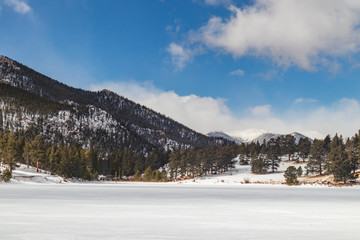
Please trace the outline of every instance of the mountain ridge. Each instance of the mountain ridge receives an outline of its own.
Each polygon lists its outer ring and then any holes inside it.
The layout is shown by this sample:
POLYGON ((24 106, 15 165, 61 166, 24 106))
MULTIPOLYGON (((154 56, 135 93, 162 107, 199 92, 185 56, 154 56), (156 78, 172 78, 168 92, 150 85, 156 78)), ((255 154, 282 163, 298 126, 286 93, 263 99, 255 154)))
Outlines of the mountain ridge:
MULTIPOLYGON (((148 108, 132 101, 115 93, 105 89, 101 91, 94 92, 68 86, 58 81, 44 75, 16 61, 4 56, 0 56, 0 83, 6 84, 27 91, 58 103, 64 104, 76 109, 76 106, 87 107, 92 106, 105 112, 113 119, 124 129, 129 132, 128 136, 137 136, 148 143, 150 149, 159 148, 167 150, 183 148, 191 148, 208 146, 214 144, 227 144, 228 140, 217 138, 208 137, 191 129, 180 123, 148 108)), ((129 144, 126 145, 131 146, 131 138, 129 144)))
POLYGON ((295 137, 295 143, 297 144, 301 138, 308 138, 311 142, 314 140, 302 134, 297 132, 293 132, 288 134, 284 134, 274 133, 268 131, 255 129, 249 129, 244 131, 240 134, 230 134, 220 131, 211 132, 207 134, 208 136, 215 137, 221 137, 237 143, 237 144, 246 143, 257 142, 262 143, 263 141, 268 142, 269 140, 273 138, 275 139, 279 137, 284 137, 287 135, 291 135, 295 137), (251 134, 247 135, 246 136, 246 132, 251 132, 251 134))

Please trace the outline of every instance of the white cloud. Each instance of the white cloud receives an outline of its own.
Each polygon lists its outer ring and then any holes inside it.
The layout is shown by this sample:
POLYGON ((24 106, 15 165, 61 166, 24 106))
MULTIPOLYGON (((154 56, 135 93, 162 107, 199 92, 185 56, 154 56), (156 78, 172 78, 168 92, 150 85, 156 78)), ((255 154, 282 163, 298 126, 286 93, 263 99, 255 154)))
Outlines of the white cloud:
POLYGON ((190 49, 186 49, 182 46, 178 44, 174 43, 172 43, 168 46, 167 50, 171 55, 172 62, 174 66, 175 66, 177 70, 181 70, 185 67, 186 63, 191 61, 192 59, 193 53, 190 49))
MULTIPOLYGON (((128 82, 109 82, 91 86, 91 90, 101 90, 105 88, 110 90, 164 114, 185 125, 195 130, 205 134, 212 131, 216 131, 235 132, 247 129, 261 129, 278 133, 290 133, 295 131, 300 132, 310 137, 317 138, 325 137, 328 134, 334 135, 336 133, 342 134, 346 137, 351 137, 360 129, 360 102, 355 99, 344 98, 337 101, 330 106, 323 106, 310 110, 303 111, 294 105, 292 109, 286 109, 279 112, 273 112, 270 105, 265 105, 250 107, 248 113, 236 118, 226 105, 226 101, 220 98, 204 97, 193 95, 180 96, 173 91, 163 91, 157 88, 151 83, 139 83, 135 81, 128 82)), ((302 102, 306 101, 306 99, 297 101, 302 102)))
POLYGON ((228 108, 225 104, 225 100, 219 98, 215 99, 210 97, 201 97, 191 94, 193 95, 180 96, 173 91, 162 91, 153 86, 151 83, 123 82, 113 83, 115 82, 110 82, 102 84, 90 86, 92 90, 108 89, 137 102, 164 114, 185 125, 205 134, 214 129, 219 129, 219 123, 225 123, 230 126, 235 124, 234 120, 228 108))
POLYGON ((4 0, 4 3, 13 8, 17 13, 24 14, 28 13, 32 10, 30 6, 24 1, 20 0, 4 0))
POLYGON ((298 98, 293 102, 298 103, 315 103, 319 101, 317 99, 309 98, 298 98))
POLYGON ((267 116, 271 115, 271 105, 267 104, 269 105, 261 105, 253 107, 248 108, 253 116, 258 116, 262 117, 263 116, 267 116))
MULTIPOLYGON (((352 0, 270 0, 254 0, 254 4, 240 8, 234 6, 228 7, 232 14, 229 18, 212 17, 207 24, 191 35, 191 42, 199 42, 212 49, 231 54, 235 57, 242 57, 246 55, 269 58, 278 65, 286 68, 294 65, 309 71, 313 71, 320 66, 327 67, 333 72, 338 72, 339 64, 331 59, 358 52, 360 45, 360 1, 352 0)), ((209 4, 218 2, 209 0, 209 4)))
POLYGON ((243 71, 245 70, 239 69, 236 70, 229 73, 231 75, 242 76, 246 73, 243 71))

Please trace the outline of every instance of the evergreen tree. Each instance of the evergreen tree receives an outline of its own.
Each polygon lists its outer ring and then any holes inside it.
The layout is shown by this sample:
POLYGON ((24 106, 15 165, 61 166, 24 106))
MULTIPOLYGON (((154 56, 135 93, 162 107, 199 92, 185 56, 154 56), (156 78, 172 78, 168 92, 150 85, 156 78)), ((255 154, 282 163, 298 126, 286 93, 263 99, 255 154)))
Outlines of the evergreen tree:
POLYGON ((167 174, 165 170, 164 169, 161 173, 161 181, 163 182, 167 182, 168 181, 167 176, 167 174))
POLYGON ((6 182, 10 182, 10 181, 12 177, 12 171, 8 168, 4 168, 6 169, 2 171, 4 172, 0 172, 0 180, 6 182))
POLYGON ((324 139, 324 144, 325 154, 327 155, 330 151, 331 138, 330 135, 327 135, 324 139))
POLYGON ((298 171, 297 171, 296 167, 292 166, 289 166, 286 171, 285 170, 284 176, 286 180, 286 183, 289 185, 298 185, 299 183, 298 178, 297 180, 298 175, 298 171))
POLYGON ((303 171, 301 166, 300 165, 297 169, 297 176, 300 177, 303 175, 303 171))
POLYGON ((311 143, 309 139, 307 138, 300 138, 299 142, 297 146, 298 151, 300 155, 303 160, 303 162, 305 162, 305 158, 307 158, 310 152, 311 148, 311 143))
POLYGON ((49 160, 50 170, 52 172, 58 172, 59 165, 61 161, 61 157, 59 152, 58 149, 55 144, 52 144, 50 148, 49 160))
POLYGON ((99 162, 98 156, 98 152, 92 147, 91 146, 88 154, 88 160, 90 164, 90 166, 89 166, 93 171, 97 171, 97 172, 99 171, 99 167, 98 160, 99 162))
POLYGON ((144 172, 143 177, 143 181, 152 181, 152 172, 150 167, 147 167, 145 171, 144 172))
POLYGON ((270 139, 270 141, 268 143, 267 159, 269 162, 270 167, 273 173, 279 167, 280 159, 280 155, 281 151, 279 143, 280 139, 279 138, 277 139, 270 139))
POLYGON ((6 136, 2 131, 0 134, 0 162, 4 162, 4 161, 6 154, 6 136))
POLYGON ((37 135, 31 143, 31 147, 29 153, 30 157, 34 163, 35 162, 36 162, 37 172, 39 172, 39 164, 43 163, 45 160, 45 143, 43 139, 42 135, 37 135))
POLYGON ((359 157, 358 149, 356 146, 358 145, 358 141, 355 136, 352 140, 348 139, 346 143, 346 149, 345 151, 348 157, 348 159, 352 173, 355 173, 359 166, 359 161, 358 163, 359 157))
POLYGON ((251 156, 251 160, 250 164, 252 173, 260 174, 264 174, 267 172, 268 166, 267 162, 263 156, 261 155, 257 155, 254 151, 253 154, 251 156))
POLYGON ((310 157, 308 162, 306 166, 308 172, 312 173, 316 173, 320 175, 322 175, 324 167, 326 154, 326 149, 324 143, 324 141, 322 140, 315 139, 311 148, 310 153, 310 157))
POLYGON ((290 161, 292 155, 294 154, 296 145, 295 144, 295 137, 291 135, 287 135, 281 139, 281 145, 283 154, 287 154, 288 156, 288 161, 290 161))
POLYGON ((122 159, 122 164, 125 177, 126 176, 132 176, 134 173, 134 166, 133 155, 130 149, 126 149, 128 150, 125 150, 124 155, 122 159))
POLYGON ((180 152, 181 151, 174 151, 170 156, 169 169, 170 167, 170 176, 175 180, 176 180, 178 176, 178 172, 180 160, 181 159, 180 152))
POLYGON ((12 172, 12 171, 15 167, 16 163, 18 156, 18 152, 17 145, 16 147, 17 141, 15 136, 16 135, 11 132, 9 132, 7 137, 7 141, 5 151, 5 157, 4 162, 8 165, 8 169, 12 172))
POLYGON ((134 176, 135 181, 141 181, 141 174, 139 170, 137 170, 134 176))
POLYGON ((330 143, 330 151, 328 155, 327 154, 326 168, 328 172, 334 175, 334 180, 337 182, 343 181, 341 182, 345 183, 354 178, 352 173, 350 172, 352 171, 349 159, 345 151, 345 146, 343 142, 343 140, 341 136, 339 138, 336 134, 335 136, 330 143))
POLYGON ((240 147, 239 148, 239 164, 242 165, 247 165, 249 164, 249 160, 247 154, 248 156, 247 152, 247 149, 245 143, 241 143, 240 147))
POLYGON ((17 162, 25 163, 24 162, 23 154, 24 150, 25 142, 25 138, 22 136, 20 136, 16 142, 16 152, 15 157, 17 162))
POLYGON ((154 170, 152 176, 153 174, 153 178, 152 179, 158 182, 159 181, 161 180, 161 174, 159 170, 154 170))
POLYGON ((26 141, 25 142, 23 150, 23 157, 27 166, 27 168, 29 168, 30 162, 30 152, 31 146, 30 142, 26 141))

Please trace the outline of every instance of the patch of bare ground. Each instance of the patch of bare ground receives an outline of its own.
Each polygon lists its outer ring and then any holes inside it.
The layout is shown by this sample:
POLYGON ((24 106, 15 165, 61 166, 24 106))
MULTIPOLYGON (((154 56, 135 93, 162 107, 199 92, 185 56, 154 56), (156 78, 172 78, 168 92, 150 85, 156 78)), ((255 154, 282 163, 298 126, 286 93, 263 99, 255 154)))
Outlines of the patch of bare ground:
POLYGON ((314 175, 316 176, 311 176, 299 178, 300 183, 303 184, 311 184, 309 185, 316 184, 334 186, 348 186, 359 185, 359 183, 357 182, 349 182, 346 184, 345 184, 341 182, 335 182, 334 180, 334 176, 332 175, 314 175))

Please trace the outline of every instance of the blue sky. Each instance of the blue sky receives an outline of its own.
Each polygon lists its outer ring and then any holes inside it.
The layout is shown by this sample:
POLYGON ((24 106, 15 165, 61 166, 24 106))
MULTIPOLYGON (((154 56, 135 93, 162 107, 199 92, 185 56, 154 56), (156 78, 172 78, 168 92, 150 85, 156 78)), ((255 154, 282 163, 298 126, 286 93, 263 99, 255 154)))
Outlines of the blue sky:
POLYGON ((283 0, 120 0, 97 1, 93 0, 0 0, 0 54, 10 57, 68 85, 94 90, 107 88, 161 112, 203 133, 218 130, 240 135, 244 129, 255 128, 284 133, 299 131, 315 138, 338 132, 347 136, 353 135, 360 127, 359 81, 360 65, 359 57, 360 37, 360 4, 355 1, 325 0, 309 1, 283 0))

